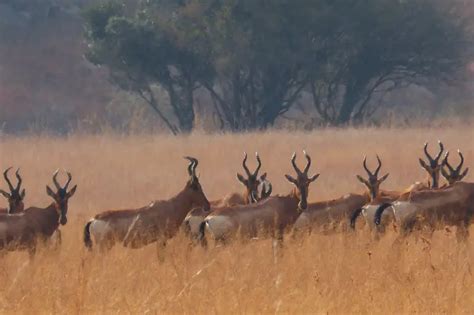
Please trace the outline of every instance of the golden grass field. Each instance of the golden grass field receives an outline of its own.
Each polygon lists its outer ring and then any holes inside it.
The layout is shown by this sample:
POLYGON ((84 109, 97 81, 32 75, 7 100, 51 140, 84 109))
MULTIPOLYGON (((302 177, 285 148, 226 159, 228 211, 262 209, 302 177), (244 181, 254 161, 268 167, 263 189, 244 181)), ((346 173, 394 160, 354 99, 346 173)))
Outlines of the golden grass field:
MULTIPOLYGON (((470 267, 474 257, 473 235, 467 244, 457 244, 454 231, 437 231, 430 244, 411 236, 398 254, 390 251, 396 233, 390 233, 377 242, 371 240, 369 233, 362 230, 353 235, 312 235, 301 243, 287 239, 282 257, 278 264, 273 263, 271 240, 265 240, 206 250, 190 247, 183 234, 169 242, 164 263, 158 263, 155 245, 138 250, 126 250, 118 246, 106 255, 86 252, 82 240, 83 224, 94 214, 103 210, 143 206, 153 200, 168 198, 180 190, 187 179, 185 155, 196 156, 200 162, 198 170, 203 188, 210 200, 242 189, 234 174, 241 171, 242 151, 253 152, 258 150, 263 160, 262 171, 267 171, 276 193, 286 193, 292 188, 282 175, 292 171, 289 160, 293 151, 299 153, 299 162, 303 164, 302 149, 306 149, 313 159, 312 172, 320 172, 321 176, 310 188, 310 201, 322 200, 364 190, 354 174, 364 175, 361 163, 365 153, 369 158, 369 165, 375 166, 375 152, 384 160, 381 173, 391 172, 382 189, 402 189, 426 177, 417 160, 422 154, 423 143, 428 139, 432 152, 437 149, 437 140, 441 139, 452 152, 461 147, 471 172, 466 181, 472 181, 474 169, 474 136, 472 126, 432 129, 360 129, 342 130, 330 129, 305 133, 266 132, 237 135, 195 135, 179 137, 161 136, 74 135, 64 138, 42 136, 0 137, 0 167, 20 166, 27 192, 26 205, 46 206, 50 201, 45 192, 45 184, 51 184, 51 175, 57 167, 69 169, 79 190, 69 203, 69 223, 62 228, 63 242, 59 252, 42 250, 31 263, 26 252, 12 253, 0 258, 0 313, 36 314, 41 313, 72 313, 221 314, 299 314, 366 314, 443 313, 470 314, 474 312, 474 278, 470 267)), ((451 154, 453 163, 457 163, 457 155, 451 154)), ((251 166, 255 165, 252 153, 251 166)))

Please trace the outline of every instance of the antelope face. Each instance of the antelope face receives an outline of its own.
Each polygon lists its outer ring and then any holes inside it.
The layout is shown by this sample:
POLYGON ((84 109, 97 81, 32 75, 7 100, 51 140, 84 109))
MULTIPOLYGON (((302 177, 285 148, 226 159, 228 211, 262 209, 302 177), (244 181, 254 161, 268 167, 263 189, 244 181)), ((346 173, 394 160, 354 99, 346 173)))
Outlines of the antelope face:
MULTIPOLYGON (((242 164, 243 168, 246 172, 247 178, 237 172, 237 178, 246 188, 246 194, 248 199, 248 203, 253 203, 257 202, 263 198, 259 194, 258 188, 263 184, 267 182, 266 179, 267 174, 265 173, 259 177, 258 174, 262 164, 258 153, 256 153, 256 157, 258 164, 256 169, 252 174, 249 170, 246 164, 247 160, 247 153, 244 153, 244 158, 242 164)), ((266 188, 262 188, 263 195, 269 192, 263 190, 266 188)))
POLYGON ((439 182, 440 172, 443 164, 439 162, 441 156, 444 150, 444 146, 441 141, 438 141, 439 147, 439 151, 438 155, 434 158, 429 154, 428 149, 428 143, 425 143, 424 148, 424 152, 427 159, 427 162, 420 158, 419 162, 422 167, 428 174, 430 179, 429 183, 431 188, 439 188, 439 182))
POLYGON ((388 173, 381 177, 382 178, 377 178, 382 165, 382 163, 378 155, 377 156, 378 165, 376 169, 376 170, 372 173, 367 166, 366 156, 365 158, 364 156, 363 165, 363 166, 366 171, 368 175, 368 178, 366 179, 359 175, 356 175, 357 179, 363 184, 365 185, 367 189, 372 200, 374 200, 379 195, 380 187, 381 183, 385 181, 389 175, 388 173))
POLYGON ((194 209, 194 207, 202 207, 206 211, 210 211, 210 204, 207 198, 204 193, 198 177, 196 174, 196 168, 198 164, 198 160, 194 158, 190 157, 184 157, 191 162, 188 167, 188 173, 190 177, 186 185, 186 189, 187 189, 191 192, 190 197, 191 195, 191 205, 194 209))
POLYGON ((310 177, 309 178, 308 173, 311 163, 311 159, 309 155, 303 150, 305 156, 307 160, 307 164, 304 170, 302 172, 295 163, 296 157, 296 153, 293 154, 291 161, 297 175, 296 179, 289 175, 285 175, 286 179, 294 185, 295 185, 298 198, 300 199, 298 206, 299 210, 302 211, 306 210, 307 206, 307 201, 309 189, 309 185, 318 178, 320 174, 316 174, 310 177))
POLYGON ((10 189, 10 193, 0 189, 0 194, 4 196, 8 201, 9 206, 8 213, 18 213, 24 211, 24 205, 23 201, 25 197, 25 190, 21 188, 22 179, 19 173, 19 169, 15 172, 17 179, 17 184, 16 189, 12 184, 8 177, 8 173, 11 167, 5 170, 3 174, 6 181, 10 189))
POLYGON ((460 157, 460 162, 456 168, 453 168, 450 164, 448 160, 449 152, 447 152, 443 161, 441 169, 441 173, 446 180, 448 181, 449 185, 451 185, 457 182, 462 180, 467 174, 470 168, 466 168, 463 172, 462 167, 464 162, 464 158, 463 155, 459 149, 458 151, 457 151, 460 157))
POLYGON ((67 222, 68 201, 75 193, 77 188, 77 184, 68 192, 68 187, 72 179, 72 175, 67 171, 68 180, 64 187, 60 186, 57 180, 57 176, 60 170, 57 170, 53 176, 53 182, 57 190, 55 192, 48 186, 46 186, 46 191, 49 196, 53 198, 55 207, 59 217, 59 223, 64 226, 67 222))

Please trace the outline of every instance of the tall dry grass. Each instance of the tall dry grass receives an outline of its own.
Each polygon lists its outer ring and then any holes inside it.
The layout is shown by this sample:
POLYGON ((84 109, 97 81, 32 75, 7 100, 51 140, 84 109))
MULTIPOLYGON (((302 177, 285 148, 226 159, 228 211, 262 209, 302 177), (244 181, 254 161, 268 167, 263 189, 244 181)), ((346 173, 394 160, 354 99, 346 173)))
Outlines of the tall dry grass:
POLYGON ((434 150, 438 139, 443 140, 449 150, 463 149, 467 165, 474 169, 474 144, 472 126, 448 129, 401 129, 325 130, 308 133, 290 133, 274 132, 237 135, 193 135, 185 137, 137 136, 72 136, 67 138, 35 137, 0 137, 0 167, 21 166, 27 193, 26 205, 46 205, 50 202, 45 192, 45 185, 51 181, 51 173, 59 167, 71 170, 79 192, 70 200, 69 223, 62 228, 63 244, 59 252, 41 251, 33 262, 29 262, 26 253, 12 253, 0 258, 0 313, 43 313, 245 313, 298 313, 331 314, 470 313, 474 312, 474 284, 470 265, 474 255, 472 243, 458 244, 453 232, 438 231, 430 244, 411 237, 398 253, 391 251, 394 232, 377 242, 372 241, 368 233, 363 231, 350 235, 313 235, 302 242, 287 240, 282 258, 278 264, 273 263, 271 240, 262 240, 205 251, 199 248, 189 249, 187 240, 181 235, 169 242, 164 263, 158 262, 154 245, 135 251, 116 247, 107 255, 89 254, 84 248, 82 241, 82 226, 90 216, 102 210, 142 206, 155 199, 168 198, 181 189, 186 181, 186 163, 182 155, 192 155, 200 159, 199 171, 203 187, 210 200, 241 189, 234 173, 241 172, 241 154, 258 150, 263 160, 263 170, 268 172, 276 193, 286 193, 291 187, 282 174, 292 172, 289 160, 292 152, 306 149, 313 157, 312 172, 320 172, 321 176, 311 187, 310 198, 313 202, 363 190, 353 175, 362 173, 361 160, 366 153, 373 165, 375 152, 383 158, 383 171, 391 172, 384 189, 400 189, 426 177, 417 162, 426 139, 434 150))

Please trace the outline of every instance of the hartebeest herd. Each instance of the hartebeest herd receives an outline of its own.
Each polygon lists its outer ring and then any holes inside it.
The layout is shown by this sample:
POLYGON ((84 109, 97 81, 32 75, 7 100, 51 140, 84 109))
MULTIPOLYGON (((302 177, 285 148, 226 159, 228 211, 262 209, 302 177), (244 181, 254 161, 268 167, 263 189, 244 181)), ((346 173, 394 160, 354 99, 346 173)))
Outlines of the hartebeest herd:
MULTIPOLYGON (((369 227, 379 235, 389 223, 398 226, 400 237, 404 237, 415 229, 422 228, 431 232, 446 226, 456 226, 459 239, 466 239, 474 211, 474 183, 462 182, 468 172, 468 168, 463 169, 464 155, 458 150, 460 161, 457 167, 453 167, 448 160, 449 151, 443 156, 445 146, 439 141, 439 152, 433 158, 428 151, 428 143, 423 146, 427 160, 420 159, 419 163, 429 176, 425 183, 418 182, 403 191, 387 191, 380 188, 390 174, 379 176, 382 166, 382 159, 377 155, 377 167, 372 172, 365 157, 362 164, 367 174, 367 179, 357 174, 356 178, 366 187, 366 193, 346 195, 338 199, 308 203, 309 185, 318 178, 319 174, 309 175, 312 159, 304 150, 306 165, 302 170, 298 167, 295 153, 290 160, 296 176, 284 175, 293 186, 288 194, 272 196, 272 186, 265 173, 259 176, 262 163, 260 156, 256 153, 257 167, 252 173, 247 166, 247 154, 244 155, 242 166, 246 175, 237 174, 237 179, 246 187, 242 194, 234 193, 214 201, 208 201, 196 173, 198 159, 191 157, 185 157, 188 161, 188 179, 180 192, 170 199, 155 201, 143 207, 132 209, 110 210, 99 213, 85 224, 83 232, 84 245, 91 250, 96 247, 103 252, 118 244, 130 248, 139 248, 155 242, 159 249, 164 249, 167 241, 176 235, 181 227, 191 241, 206 246, 208 240, 224 243, 236 238, 249 239, 271 238, 280 245, 285 234, 291 232, 293 236, 314 232, 321 233, 331 233, 340 229, 355 228, 358 216, 362 216, 369 227), (441 176, 446 179, 443 185, 441 176)), ((73 176, 67 171, 67 183, 62 187, 58 182, 58 170, 54 173, 52 179, 56 189, 46 186, 46 192, 53 200, 49 207, 24 207, 25 190, 21 188, 22 180, 19 169, 15 172, 17 184, 13 185, 9 177, 10 167, 2 173, 10 191, 0 190, 7 201, 8 208, 0 208, 0 250, 26 250, 33 256, 39 242, 47 243, 55 233, 60 236, 59 226, 67 223, 68 200, 74 195, 77 185, 68 190, 73 176)))

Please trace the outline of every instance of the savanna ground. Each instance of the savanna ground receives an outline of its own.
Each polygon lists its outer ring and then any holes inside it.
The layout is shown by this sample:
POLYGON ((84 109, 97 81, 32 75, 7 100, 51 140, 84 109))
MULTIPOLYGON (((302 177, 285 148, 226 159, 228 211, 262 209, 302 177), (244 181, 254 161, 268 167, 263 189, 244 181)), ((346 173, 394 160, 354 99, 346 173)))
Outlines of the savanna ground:
MULTIPOLYGON (((45 185, 50 184, 53 171, 59 167, 70 170, 79 189, 70 201, 68 225, 62 227, 63 243, 59 252, 41 251, 31 263, 26 253, 12 253, 0 258, 0 313, 39 313, 220 313, 293 313, 333 314, 468 313, 474 312, 474 282, 471 266, 474 256, 473 235, 467 244, 458 244, 454 232, 445 230, 435 233, 431 243, 412 237, 407 240, 400 253, 391 253, 394 231, 375 243, 366 231, 359 231, 354 235, 312 235, 301 243, 290 240, 286 242, 283 255, 278 264, 273 264, 271 240, 255 241, 206 251, 199 248, 190 249, 183 234, 169 242, 164 263, 158 263, 155 245, 132 251, 117 246, 108 255, 89 254, 82 244, 82 228, 89 217, 101 210, 143 206, 153 200, 171 197, 182 188, 187 178, 185 155, 196 156, 200 162, 198 170, 203 188, 210 200, 242 189, 234 175, 241 170, 242 151, 253 152, 258 150, 263 160, 263 171, 267 171, 276 193, 286 193, 292 188, 282 175, 292 171, 289 160, 293 151, 299 153, 299 162, 303 164, 302 149, 306 149, 313 158, 312 172, 320 172, 321 176, 310 188, 310 201, 329 199, 351 192, 360 192, 364 189, 355 178, 355 174, 365 175, 361 164, 364 154, 369 156, 369 164, 375 166, 375 152, 383 159, 382 173, 390 171, 390 177, 384 184, 384 189, 401 189, 416 181, 426 179, 416 159, 422 155, 422 144, 428 139, 431 151, 437 150, 436 140, 441 139, 452 153, 460 147, 466 155, 466 165, 474 169, 474 144, 472 126, 463 126, 433 129, 394 129, 326 130, 303 133, 268 132, 237 135, 194 135, 183 137, 153 136, 121 136, 105 134, 100 136, 75 135, 65 138, 38 136, 0 138, 0 167, 21 166, 27 196, 26 205, 47 205, 50 201, 45 192, 45 185)), ((451 154, 453 161, 457 161, 457 155, 451 154)))

